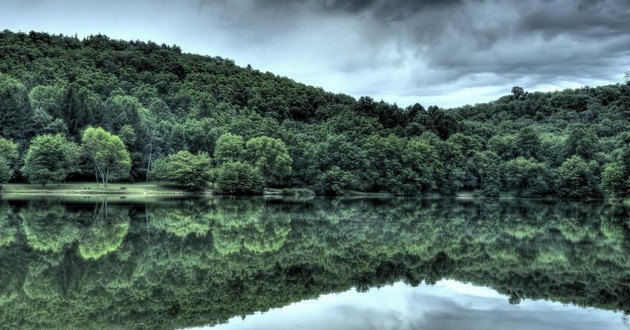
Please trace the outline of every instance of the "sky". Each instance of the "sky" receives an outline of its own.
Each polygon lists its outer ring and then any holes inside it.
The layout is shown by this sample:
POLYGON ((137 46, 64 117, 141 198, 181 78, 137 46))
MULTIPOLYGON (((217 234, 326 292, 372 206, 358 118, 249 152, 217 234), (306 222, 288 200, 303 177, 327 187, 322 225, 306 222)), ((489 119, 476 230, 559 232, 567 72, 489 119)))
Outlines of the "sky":
POLYGON ((365 95, 404 107, 417 103, 427 106, 436 105, 446 108, 489 101, 510 93, 512 86, 521 86, 527 91, 549 91, 622 82, 625 71, 630 71, 630 4, 628 0, 510 0, 498 1, 470 0, 132 0, 89 1, 85 0, 0 0, 0 30, 37 31, 83 37, 100 33, 115 39, 152 41, 180 46, 184 52, 229 58, 242 67, 247 65, 336 93, 344 93, 357 97, 365 95))

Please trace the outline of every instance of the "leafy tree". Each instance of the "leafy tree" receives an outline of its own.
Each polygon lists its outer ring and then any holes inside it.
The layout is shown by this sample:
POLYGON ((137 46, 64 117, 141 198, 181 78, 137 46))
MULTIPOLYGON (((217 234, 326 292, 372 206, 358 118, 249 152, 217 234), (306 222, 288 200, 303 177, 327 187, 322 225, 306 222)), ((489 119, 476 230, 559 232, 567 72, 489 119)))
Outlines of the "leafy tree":
POLYGON ((616 202, 630 195, 630 146, 625 146, 621 149, 615 150, 616 158, 619 160, 607 164, 604 168, 601 175, 601 189, 611 201, 616 202))
POLYGON ((54 117, 62 119, 67 124, 68 132, 71 136, 77 136, 81 129, 95 122, 95 111, 99 104, 99 100, 97 96, 84 86, 85 82, 72 82, 66 86, 66 87, 61 100, 61 105, 54 114, 54 117))
POLYGON ((82 138, 83 148, 94 165, 94 173, 98 181, 98 177, 100 177, 106 190, 110 180, 116 178, 123 178, 128 176, 131 165, 131 161, 130 156, 122 140, 117 136, 110 133, 99 127, 95 128, 89 126, 84 132, 82 138))
POLYGON ((281 184, 283 178, 291 174, 292 164, 293 162, 285 144, 282 140, 263 136, 249 139, 246 144, 246 151, 247 159, 259 170, 263 177, 266 184, 281 184))
POLYGON ((337 166, 332 166, 330 169, 320 174, 317 178, 315 189, 319 192, 326 194, 343 194, 345 191, 354 189, 357 185, 358 180, 355 174, 349 171, 346 171, 337 166))
POLYGON ((13 174, 13 171, 9 165, 9 164, 6 159, 2 158, 0 158, 0 184, 8 182, 11 178, 13 174))
POLYGON ((42 184, 42 186, 50 182, 60 182, 65 179, 67 175, 77 170, 77 161, 80 155, 80 149, 78 145, 73 142, 69 142, 64 136, 60 134, 50 135, 46 134, 34 138, 27 152, 22 169, 23 174, 28 178, 30 182, 42 184))
POLYGON ((230 133, 225 133, 219 137, 216 143, 214 154, 215 161, 217 165, 221 165, 227 162, 234 161, 240 161, 244 160, 245 150, 244 145, 245 145, 243 137, 241 136, 230 133))
POLYGON ((9 181, 13 176, 15 167, 17 166, 18 154, 18 150, 17 146, 13 141, 0 137, 0 183, 5 183, 9 181))
POLYGON ((0 136, 18 141, 28 138, 31 130, 30 124, 32 113, 28 99, 28 92, 25 86, 19 81, 3 73, 0 73, 0 136))
POLYGON ((484 196, 491 197, 499 197, 501 192, 501 182, 499 166, 495 163, 491 163, 486 167, 485 172, 485 179, 482 185, 482 192, 484 196))
POLYGON ((568 137, 566 141, 566 153, 567 157, 572 157, 570 156, 577 155, 588 160, 593 159, 594 155, 598 150, 598 138, 592 130, 586 129, 582 127, 576 127, 571 130, 568 137))
POLYGON ((54 115, 60 113, 61 101, 63 94, 63 89, 58 86, 39 85, 34 87, 28 94, 31 109, 33 110, 33 125, 36 131, 36 134, 44 134, 67 133, 67 124, 60 118, 55 118, 54 115))
POLYGON ((211 160, 207 153, 201 152, 195 155, 187 151, 181 151, 176 154, 170 155, 157 165, 157 177, 161 179, 172 181, 191 190, 203 190, 212 179, 211 160))
POLYGON ((540 140, 537 133, 530 127, 525 127, 519 131, 517 138, 516 144, 518 147, 518 155, 527 158, 538 158, 539 151, 541 146, 540 140))
POLYGON ((608 198, 614 201, 626 197, 630 190, 630 182, 628 182, 628 177, 623 166, 620 162, 613 162, 604 167, 601 177, 601 188, 608 198))
POLYGON ((238 161, 230 161, 222 164, 217 170, 215 183, 220 191, 230 194, 257 194, 262 192, 264 183, 264 180, 257 167, 252 166, 247 163, 238 161))
POLYGON ((557 180, 556 187, 559 196, 573 198, 585 198, 597 196, 598 192, 597 181, 594 174, 597 164, 593 162, 590 164, 583 159, 579 155, 574 155, 563 163, 557 170, 557 180))
POLYGON ((547 194, 550 190, 549 174, 547 166, 543 163, 536 162, 534 159, 528 159, 521 157, 515 159, 505 163, 503 166, 504 179, 506 188, 513 192, 518 196, 527 197, 539 197, 547 194))

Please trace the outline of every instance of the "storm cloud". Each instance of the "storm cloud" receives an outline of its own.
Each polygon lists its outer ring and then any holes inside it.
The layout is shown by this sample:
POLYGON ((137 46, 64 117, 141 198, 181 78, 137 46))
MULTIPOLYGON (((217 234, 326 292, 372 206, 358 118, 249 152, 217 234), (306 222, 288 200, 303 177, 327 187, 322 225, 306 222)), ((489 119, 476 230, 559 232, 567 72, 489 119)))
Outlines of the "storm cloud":
POLYGON ((509 92, 512 86, 519 85, 528 90, 548 90, 620 82, 624 71, 630 69, 630 8, 625 0, 577 1, 569 0, 499 1, 470 0, 424 1, 402 0, 268 0, 120 1, 98 2, 31 0, 25 1, 7 0, 0 16, 0 28, 27 31, 32 30, 83 36, 99 33, 122 39, 139 39, 180 45, 184 51, 233 58, 239 66, 249 64, 262 71, 268 71, 335 92, 342 92, 356 96, 367 95, 404 106, 418 102, 425 105, 435 104, 446 107, 487 101, 509 92))

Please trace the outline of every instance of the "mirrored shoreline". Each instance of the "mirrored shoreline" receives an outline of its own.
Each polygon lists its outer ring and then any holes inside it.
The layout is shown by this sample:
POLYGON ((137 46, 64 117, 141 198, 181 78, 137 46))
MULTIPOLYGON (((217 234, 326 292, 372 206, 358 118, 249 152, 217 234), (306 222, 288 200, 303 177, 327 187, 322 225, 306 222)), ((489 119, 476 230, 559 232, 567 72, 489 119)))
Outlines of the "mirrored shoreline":
POLYGON ((630 209, 601 204, 560 201, 423 199, 396 198, 380 199, 315 199, 307 201, 295 201, 226 197, 209 199, 163 200, 140 203, 108 199, 72 201, 49 198, 0 202, 0 324, 16 328, 127 328, 166 329, 219 325, 233 318, 276 309, 330 294, 349 291, 363 293, 366 301, 375 288, 400 287, 432 289, 447 281, 496 290, 504 309, 545 300, 598 312, 617 312, 609 325, 621 326, 630 309, 630 209))

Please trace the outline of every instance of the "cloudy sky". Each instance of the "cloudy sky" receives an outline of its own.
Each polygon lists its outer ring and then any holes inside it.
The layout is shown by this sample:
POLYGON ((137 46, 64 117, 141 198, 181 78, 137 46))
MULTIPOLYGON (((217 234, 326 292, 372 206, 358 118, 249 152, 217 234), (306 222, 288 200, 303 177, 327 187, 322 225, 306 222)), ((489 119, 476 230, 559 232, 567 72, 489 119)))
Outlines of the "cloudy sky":
POLYGON ((367 95, 403 106, 417 103, 447 107, 488 101, 510 92, 512 86, 518 85, 528 90, 553 90, 571 87, 592 86, 619 82, 630 68, 630 5, 627 0, 536 0, 528 1, 438 0, 122 0, 97 1, 75 0, 0 0, 0 28, 27 32, 32 30, 83 36, 101 33, 117 39, 150 40, 160 43, 177 44, 186 52, 230 58, 243 67, 249 64, 262 71, 268 71, 332 91, 358 96, 367 95))
POLYGON ((401 283, 370 290, 364 293, 353 290, 335 294, 328 294, 312 300, 306 300, 262 313, 242 317, 238 316, 231 319, 226 323, 215 327, 203 327, 195 330, 218 330, 303 329, 322 330, 335 329, 358 330, 435 330, 464 329, 475 330, 498 329, 527 330, 532 329, 545 330, 568 329, 597 330, 601 329, 614 330, 628 329, 621 314, 592 308, 582 308, 549 301, 522 300, 519 305, 509 305, 508 298, 492 289, 444 279, 433 286, 423 285, 414 288, 401 283))

